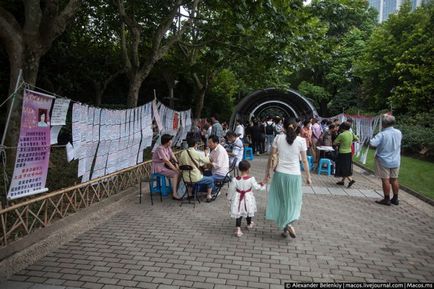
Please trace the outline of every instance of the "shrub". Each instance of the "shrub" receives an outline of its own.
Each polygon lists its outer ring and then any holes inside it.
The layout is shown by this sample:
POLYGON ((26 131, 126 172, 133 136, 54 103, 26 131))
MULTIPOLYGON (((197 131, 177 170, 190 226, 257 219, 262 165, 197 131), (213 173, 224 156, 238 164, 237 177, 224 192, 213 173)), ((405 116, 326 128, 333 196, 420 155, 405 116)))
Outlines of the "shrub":
POLYGON ((398 123, 396 127, 401 130, 403 134, 403 138, 402 147, 405 153, 416 154, 427 159, 434 159, 434 116, 433 111, 429 113, 422 113, 414 115, 407 115, 398 117, 398 123))

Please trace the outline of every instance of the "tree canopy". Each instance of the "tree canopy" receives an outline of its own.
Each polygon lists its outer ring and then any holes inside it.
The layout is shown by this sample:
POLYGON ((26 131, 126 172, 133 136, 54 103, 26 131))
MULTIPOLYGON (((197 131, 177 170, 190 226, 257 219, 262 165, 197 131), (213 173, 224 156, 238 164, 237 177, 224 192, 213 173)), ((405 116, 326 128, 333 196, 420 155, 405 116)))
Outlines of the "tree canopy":
POLYGON ((0 87, 0 94, 4 99, 13 88, 18 69, 23 68, 26 81, 71 98, 99 105, 135 106, 153 98, 155 89, 158 99, 179 109, 193 108, 196 117, 206 116, 213 112, 221 113, 226 119, 239 99, 255 90, 269 87, 298 89, 314 102, 321 115, 331 115, 353 108, 376 111, 392 107, 396 111, 404 113, 429 110, 433 105, 433 4, 427 4, 412 12, 409 2, 380 26, 376 22, 376 12, 368 6, 367 0, 314 0, 307 6, 300 0, 179 1, 127 0, 12 1, 0 0, 0 36, 0 63, 4 69, 0 72, 1 83, 10 83, 0 87), (175 97, 170 104, 167 98, 172 92, 175 97))

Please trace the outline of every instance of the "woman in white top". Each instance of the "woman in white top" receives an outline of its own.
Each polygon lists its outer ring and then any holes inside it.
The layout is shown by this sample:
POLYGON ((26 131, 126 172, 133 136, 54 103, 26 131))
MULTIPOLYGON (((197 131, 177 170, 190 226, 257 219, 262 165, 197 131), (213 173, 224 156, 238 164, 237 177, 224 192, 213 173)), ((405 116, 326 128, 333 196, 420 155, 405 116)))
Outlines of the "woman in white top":
MULTIPOLYGON (((266 219, 275 221, 278 227, 283 229, 282 236, 286 237, 289 235, 295 239, 295 231, 291 224, 295 221, 299 219, 302 203, 302 182, 300 166, 300 156, 305 168, 308 167, 306 152, 307 149, 305 139, 296 135, 296 124, 286 119, 283 126, 284 132, 275 137, 272 147, 272 151, 270 155, 265 175, 265 179, 269 179, 272 166, 273 155, 278 154, 278 163, 274 171, 269 192, 266 213, 266 219)), ((305 170, 306 174, 306 183, 311 185, 311 179, 309 170, 305 170)))

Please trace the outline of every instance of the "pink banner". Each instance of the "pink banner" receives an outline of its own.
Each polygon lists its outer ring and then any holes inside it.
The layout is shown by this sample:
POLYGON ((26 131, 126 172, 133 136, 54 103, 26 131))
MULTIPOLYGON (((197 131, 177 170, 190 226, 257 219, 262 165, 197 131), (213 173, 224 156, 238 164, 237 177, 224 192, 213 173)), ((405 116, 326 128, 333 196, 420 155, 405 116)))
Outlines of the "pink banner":
POLYGON ((15 199, 44 192, 49 190, 45 186, 48 168, 50 152, 50 119, 49 119, 53 96, 40 93, 29 90, 24 90, 20 134, 16 157, 14 172, 8 194, 8 199, 15 199))

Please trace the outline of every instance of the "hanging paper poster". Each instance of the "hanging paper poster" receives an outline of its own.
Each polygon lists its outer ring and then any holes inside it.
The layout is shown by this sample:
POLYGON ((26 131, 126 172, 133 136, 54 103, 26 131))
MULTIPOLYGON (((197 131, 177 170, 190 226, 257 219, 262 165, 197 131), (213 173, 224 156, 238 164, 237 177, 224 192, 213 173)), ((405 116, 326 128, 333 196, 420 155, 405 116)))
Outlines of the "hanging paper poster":
POLYGON ((67 160, 69 162, 71 162, 74 158, 74 149, 71 143, 69 141, 66 146, 67 160))
POLYGON ((68 99, 60 98, 55 99, 55 100, 51 116, 51 124, 52 126, 57 125, 65 125, 66 123, 66 118, 70 102, 70 100, 68 99))
POLYGON ((58 136, 62 127, 61 125, 55 125, 57 126, 52 126, 50 132, 50 143, 51 145, 59 143, 58 142, 58 136))
POLYGON ((177 130, 179 126, 179 114, 178 112, 174 112, 173 117, 173 130, 177 130))
POLYGON ((50 110, 54 97, 52 96, 28 90, 24 90, 23 102, 20 133, 15 165, 12 179, 7 198, 11 200, 48 191, 45 186, 48 169, 50 150, 50 110))
POLYGON ((153 110, 154 118, 158 127, 158 130, 159 132, 163 130, 163 127, 160 116, 157 106, 155 99, 152 104, 153 106, 153 110))

